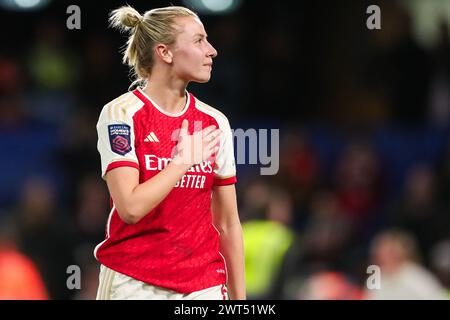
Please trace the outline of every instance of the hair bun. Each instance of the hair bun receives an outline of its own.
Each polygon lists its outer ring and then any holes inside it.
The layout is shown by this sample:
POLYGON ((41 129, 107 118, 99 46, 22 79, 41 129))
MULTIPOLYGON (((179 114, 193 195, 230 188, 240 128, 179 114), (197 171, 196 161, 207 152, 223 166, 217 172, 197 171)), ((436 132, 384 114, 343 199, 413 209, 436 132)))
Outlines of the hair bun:
POLYGON ((111 12, 110 19, 111 25, 115 27, 119 27, 134 28, 140 24, 143 20, 143 16, 136 10, 130 6, 123 6, 111 12))

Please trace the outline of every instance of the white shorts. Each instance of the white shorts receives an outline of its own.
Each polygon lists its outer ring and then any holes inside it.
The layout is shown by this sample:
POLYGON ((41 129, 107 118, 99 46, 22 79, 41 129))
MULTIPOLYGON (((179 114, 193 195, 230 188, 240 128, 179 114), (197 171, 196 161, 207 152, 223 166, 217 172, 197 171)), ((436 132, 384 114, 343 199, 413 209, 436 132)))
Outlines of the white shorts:
POLYGON ((99 285, 96 299, 99 300, 228 300, 227 290, 225 285, 220 285, 189 293, 179 293, 172 290, 148 284, 113 270, 101 264, 100 268, 99 281, 99 285))

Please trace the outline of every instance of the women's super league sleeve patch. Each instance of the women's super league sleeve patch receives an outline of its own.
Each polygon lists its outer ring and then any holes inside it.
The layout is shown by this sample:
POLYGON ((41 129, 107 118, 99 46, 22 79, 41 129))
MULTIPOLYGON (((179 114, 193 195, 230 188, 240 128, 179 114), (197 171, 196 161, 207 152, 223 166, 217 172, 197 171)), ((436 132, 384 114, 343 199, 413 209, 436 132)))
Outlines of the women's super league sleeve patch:
POLYGON ((112 151, 120 155, 124 155, 132 150, 131 144, 130 131, 130 126, 123 124, 116 124, 110 125, 108 127, 109 138, 112 151))

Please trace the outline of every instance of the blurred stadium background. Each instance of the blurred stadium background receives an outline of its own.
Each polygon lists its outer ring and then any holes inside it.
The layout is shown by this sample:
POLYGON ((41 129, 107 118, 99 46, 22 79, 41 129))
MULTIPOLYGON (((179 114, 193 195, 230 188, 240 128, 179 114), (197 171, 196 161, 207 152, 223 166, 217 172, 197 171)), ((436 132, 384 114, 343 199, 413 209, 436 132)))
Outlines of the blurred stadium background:
MULTIPOLYGON (((229 118, 232 128, 280 129, 280 170, 276 176, 259 175, 260 165, 238 165, 238 201, 245 235, 248 296, 255 299, 448 299, 450 295, 450 35, 450 0, 362 1, 258 1, 254 0, 154 1, 128 1, 140 11, 171 4, 191 7, 200 14, 212 43, 219 51, 211 82, 203 85, 192 84, 189 89, 201 99, 223 111, 229 118), (366 9, 371 3, 381 7, 381 30, 368 30, 366 9), (380 290, 367 290, 368 266, 374 264, 382 269, 382 286, 380 290)), ((97 286, 98 266, 92 254, 95 245, 103 240, 109 205, 107 189, 101 178, 95 126, 102 105, 127 90, 130 80, 128 69, 122 65, 119 50, 126 39, 107 26, 108 12, 126 1, 78 1, 0 0, 0 19, 2 39, 0 55, 0 131, 4 153, 0 162, 0 298, 94 299, 97 286), (67 6, 77 4, 81 10, 81 30, 66 29, 67 6), (79 265, 81 270, 81 290, 69 290, 66 285, 68 265, 79 265)))

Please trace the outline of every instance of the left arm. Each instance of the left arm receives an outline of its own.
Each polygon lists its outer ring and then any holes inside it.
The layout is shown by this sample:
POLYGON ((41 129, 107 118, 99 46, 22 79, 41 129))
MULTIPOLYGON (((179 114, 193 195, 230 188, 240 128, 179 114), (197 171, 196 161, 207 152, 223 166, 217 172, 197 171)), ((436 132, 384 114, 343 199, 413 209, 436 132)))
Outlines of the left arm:
POLYGON ((234 185, 214 186, 212 196, 212 205, 213 223, 220 233, 220 249, 225 258, 228 275, 228 281, 227 286, 231 300, 246 300, 244 254, 242 229, 238 214, 236 194, 235 186, 234 185))

